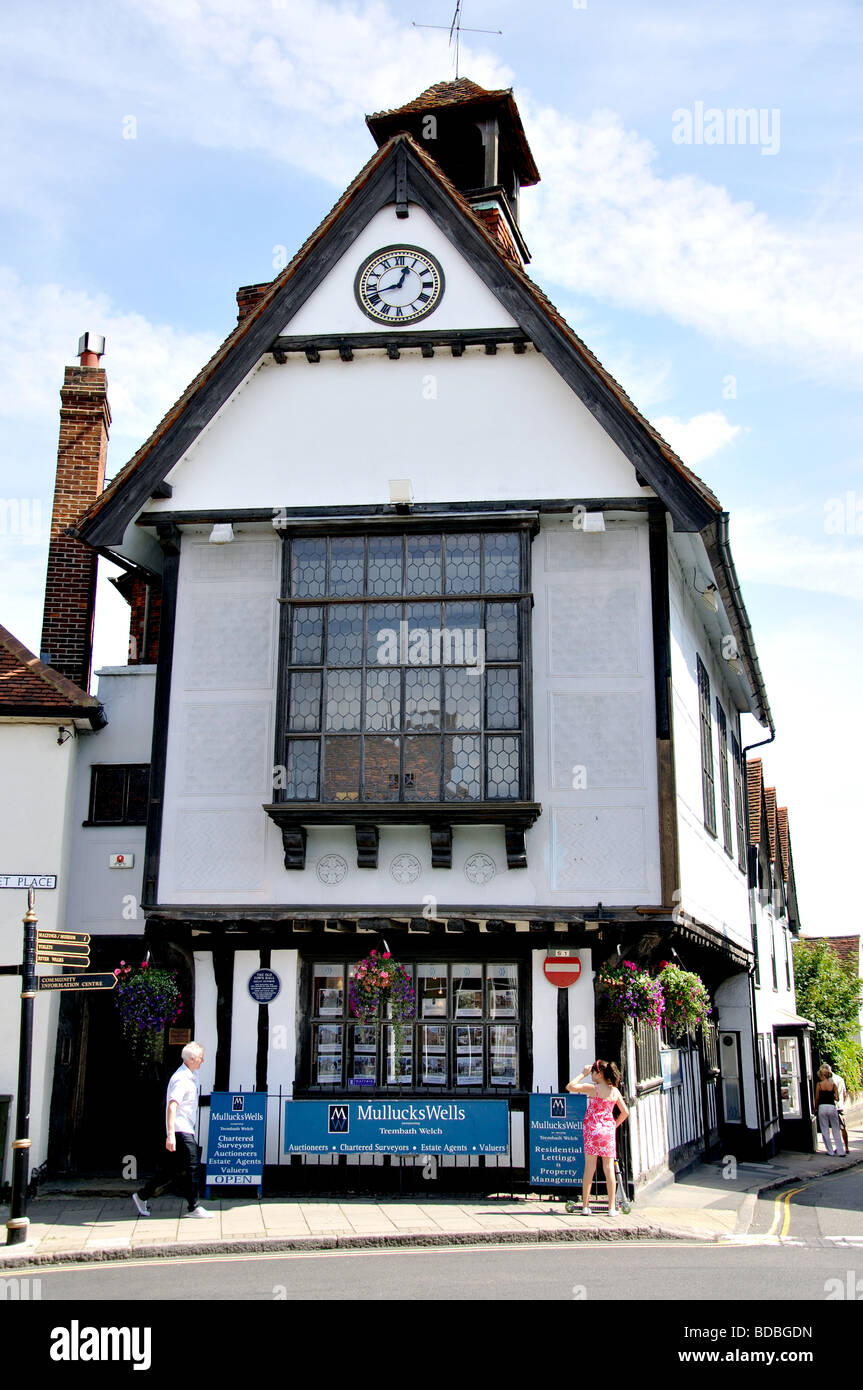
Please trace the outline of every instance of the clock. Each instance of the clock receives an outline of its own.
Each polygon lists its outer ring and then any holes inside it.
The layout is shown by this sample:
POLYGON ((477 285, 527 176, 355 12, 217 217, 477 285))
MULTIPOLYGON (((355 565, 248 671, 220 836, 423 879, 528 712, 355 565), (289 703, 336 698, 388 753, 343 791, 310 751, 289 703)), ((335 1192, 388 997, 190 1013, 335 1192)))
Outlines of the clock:
POLYGON ((377 323, 404 325, 414 323, 426 317, 438 307, 444 292, 444 276, 441 266, 431 254, 417 247, 401 245, 383 247, 364 260, 357 273, 354 286, 356 299, 363 312, 377 323))

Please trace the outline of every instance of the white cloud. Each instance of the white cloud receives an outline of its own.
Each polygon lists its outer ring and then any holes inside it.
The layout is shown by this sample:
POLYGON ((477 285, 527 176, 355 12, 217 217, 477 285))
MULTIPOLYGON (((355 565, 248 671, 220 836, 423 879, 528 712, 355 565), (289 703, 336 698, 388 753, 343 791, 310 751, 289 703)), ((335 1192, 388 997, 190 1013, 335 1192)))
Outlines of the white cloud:
POLYGON ((540 187, 525 197, 526 236, 533 252, 537 278, 646 313, 661 314, 723 341, 745 346, 762 356, 794 362, 800 372, 858 382, 863 378, 863 268, 860 263, 858 230, 842 225, 783 227, 746 201, 735 200, 724 187, 690 176, 663 177, 657 170, 657 151, 649 141, 626 129, 615 112, 595 112, 587 122, 577 122, 548 107, 533 107, 527 98, 521 104, 527 130, 544 178, 540 187))
MULTIPOLYGON (((105 27, 101 6, 83 3, 80 22, 46 27, 38 10, 19 11, 14 33, 15 65, 39 82, 39 121, 80 122, 83 135, 114 121, 119 142, 122 115, 135 114, 142 143, 154 132, 175 144, 261 153, 344 187, 374 148, 361 118, 370 109, 393 106, 415 96, 450 69, 444 33, 411 27, 405 14, 379 0, 349 4, 304 0, 122 0, 115 11, 122 21, 105 27)), ((705 178, 662 175, 655 147, 608 110, 579 122, 519 91, 520 106, 544 181, 524 199, 526 231, 538 280, 570 292, 668 318, 761 356, 794 363, 799 372, 826 380, 859 381, 863 375, 863 282, 858 229, 840 221, 778 221, 705 178)), ((483 85, 510 86, 513 74, 493 54, 464 42, 461 69, 483 85)), ((31 206, 41 207, 35 152, 15 153, 8 188, 24 180, 31 206)), ((672 26, 689 59, 706 58, 710 47, 699 23, 672 26)), ((652 50, 662 39, 663 18, 632 13, 623 22, 652 50)), ((804 49, 812 22, 811 8, 797 7, 785 20, 804 49)), ((821 27, 841 43, 852 12, 838 4, 821 27)), ((774 29, 764 16, 745 30, 755 42, 774 29)))
POLYGON ((219 341, 212 334, 183 332, 168 325, 151 323, 135 311, 120 309, 105 295, 95 296, 56 284, 26 286, 10 269, 0 268, 0 415, 8 421, 32 421, 57 420, 64 365, 76 363, 75 351, 80 335, 87 330, 106 336, 106 353, 103 363, 107 370, 112 417, 111 440, 134 441, 120 446, 121 458, 110 466, 116 472, 209 358, 219 341))
POLYGON ((687 421, 671 416, 656 417, 652 422, 663 437, 685 463, 694 467, 728 445, 743 431, 743 427, 733 425, 720 410, 695 415, 687 421))
POLYGON ((827 503, 823 508, 802 505, 777 513, 758 512, 744 508, 735 511, 732 522, 731 541, 736 566, 745 594, 747 585, 757 583, 863 601, 863 515, 856 523, 860 529, 837 534, 827 529, 828 516, 827 503), (818 530, 824 538, 812 538, 818 530))

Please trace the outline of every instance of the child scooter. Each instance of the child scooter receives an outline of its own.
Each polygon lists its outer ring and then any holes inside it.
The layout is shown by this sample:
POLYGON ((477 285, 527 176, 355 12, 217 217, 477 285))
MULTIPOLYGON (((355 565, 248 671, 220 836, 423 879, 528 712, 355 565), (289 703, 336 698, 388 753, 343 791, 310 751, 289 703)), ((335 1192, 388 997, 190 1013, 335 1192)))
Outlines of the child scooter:
MULTIPOLYGON (((631 1213, 632 1205, 627 1195, 627 1190, 623 1179, 619 1162, 615 1156, 614 1166, 616 1185, 615 1208, 621 1210, 624 1215, 631 1213)), ((571 1214, 577 1210, 581 1203, 571 1200, 566 1202, 565 1209, 567 1213, 571 1214)))

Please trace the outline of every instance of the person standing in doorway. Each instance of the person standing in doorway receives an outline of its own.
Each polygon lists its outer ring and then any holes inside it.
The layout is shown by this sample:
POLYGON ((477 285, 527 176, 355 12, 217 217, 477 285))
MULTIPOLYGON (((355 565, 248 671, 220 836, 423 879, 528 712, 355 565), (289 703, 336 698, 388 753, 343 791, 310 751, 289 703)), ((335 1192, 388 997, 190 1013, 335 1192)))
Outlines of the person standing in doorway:
POLYGON ((198 1088, 195 1075, 204 1061, 204 1048, 196 1042, 191 1042, 182 1049, 183 1064, 172 1076, 167 1087, 165 1124, 166 1128, 165 1150, 174 1158, 165 1159, 161 1168, 144 1187, 131 1196, 139 1215, 150 1216, 148 1200, 173 1185, 186 1200, 188 1205, 187 1216, 194 1218, 209 1218, 213 1214, 201 1206, 198 1199, 200 1167, 196 1139, 198 1103, 198 1088))

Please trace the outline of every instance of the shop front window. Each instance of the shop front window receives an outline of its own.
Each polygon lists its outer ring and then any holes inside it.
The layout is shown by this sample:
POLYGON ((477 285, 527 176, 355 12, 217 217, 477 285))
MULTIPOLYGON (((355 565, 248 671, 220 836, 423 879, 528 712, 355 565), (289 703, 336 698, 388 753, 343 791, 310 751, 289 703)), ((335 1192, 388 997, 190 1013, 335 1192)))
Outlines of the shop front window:
POLYGON ((340 1090, 361 1096, 366 1091, 391 1087, 446 1090, 461 1093, 476 1089, 492 1093, 520 1087, 522 992, 519 967, 515 962, 403 962, 411 974, 416 996, 416 1018, 404 1030, 401 1049, 396 1056, 394 1032, 386 1014, 377 1024, 357 1021, 350 1009, 349 995, 353 964, 346 962, 315 962, 310 969, 310 1089, 340 1090))

